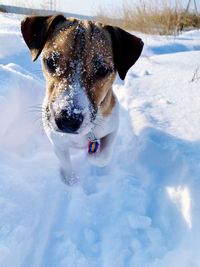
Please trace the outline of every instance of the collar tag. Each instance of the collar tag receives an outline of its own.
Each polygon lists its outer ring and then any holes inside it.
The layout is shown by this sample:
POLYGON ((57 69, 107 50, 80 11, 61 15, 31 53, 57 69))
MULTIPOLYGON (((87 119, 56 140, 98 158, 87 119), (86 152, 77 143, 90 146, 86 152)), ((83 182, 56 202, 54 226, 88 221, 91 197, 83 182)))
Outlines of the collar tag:
POLYGON ((99 149, 100 145, 100 141, 98 140, 94 140, 96 141, 89 141, 88 144, 88 153, 91 154, 97 153, 99 149))
POLYGON ((98 152, 100 147, 100 140, 96 139, 93 133, 90 133, 89 137, 88 135, 88 141, 89 139, 88 144, 88 154, 94 154, 98 152))

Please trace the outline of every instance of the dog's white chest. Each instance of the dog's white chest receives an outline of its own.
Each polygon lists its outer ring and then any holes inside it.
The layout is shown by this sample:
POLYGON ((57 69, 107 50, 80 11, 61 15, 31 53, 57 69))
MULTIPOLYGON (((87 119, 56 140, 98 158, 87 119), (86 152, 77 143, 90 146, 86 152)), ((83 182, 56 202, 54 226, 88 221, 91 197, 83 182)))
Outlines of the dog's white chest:
POLYGON ((61 148, 81 148, 87 148, 88 143, 88 139, 87 136, 74 135, 70 134, 64 134, 51 131, 52 132, 47 133, 49 138, 53 145, 59 146, 61 148))

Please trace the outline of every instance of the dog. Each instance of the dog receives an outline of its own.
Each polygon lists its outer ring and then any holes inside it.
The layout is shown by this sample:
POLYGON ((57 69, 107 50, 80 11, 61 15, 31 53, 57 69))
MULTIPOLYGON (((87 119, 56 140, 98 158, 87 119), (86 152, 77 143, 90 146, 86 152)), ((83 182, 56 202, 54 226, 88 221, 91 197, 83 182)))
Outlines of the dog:
POLYGON ((117 72, 122 80, 124 80, 128 70, 137 61, 141 54, 143 47, 143 43, 141 39, 127 32, 120 28, 92 21, 85 20, 81 20, 74 18, 66 18, 62 15, 54 16, 30 16, 25 18, 21 23, 21 30, 23 38, 31 53, 33 62, 41 55, 43 73, 46 81, 46 93, 42 107, 42 116, 44 129, 52 144, 61 166, 61 173, 66 183, 73 184, 76 180, 76 176, 72 168, 69 150, 72 148, 84 148, 86 152, 89 145, 87 156, 92 164, 102 167, 108 164, 112 156, 112 150, 119 123, 119 105, 116 97, 112 90, 112 86, 117 72))

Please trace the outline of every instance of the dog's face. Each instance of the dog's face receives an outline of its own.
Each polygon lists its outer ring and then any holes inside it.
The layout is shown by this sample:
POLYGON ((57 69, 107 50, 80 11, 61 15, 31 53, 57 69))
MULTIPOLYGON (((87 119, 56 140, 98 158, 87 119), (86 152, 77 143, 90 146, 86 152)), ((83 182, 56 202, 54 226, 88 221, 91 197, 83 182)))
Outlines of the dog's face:
POLYGON ((115 101, 112 92, 112 86, 117 70, 122 79, 124 79, 127 71, 133 65, 140 55, 142 50, 143 44, 140 39, 118 28, 110 26, 105 26, 101 24, 89 21, 82 21, 75 19, 67 19, 60 15, 52 17, 28 17, 22 23, 22 34, 28 46, 31 51, 33 60, 37 59, 40 53, 42 54, 42 65, 47 87, 44 108, 45 125, 52 129, 66 133, 81 134, 86 134, 92 129, 98 120, 99 116, 108 116, 112 111, 115 101))
MULTIPOLYGON (((42 52, 42 60, 43 70, 47 84, 46 107, 51 115, 50 120, 52 126, 62 131, 70 133, 84 133, 90 130, 95 122, 96 116, 105 98, 112 86, 116 73, 113 62, 112 49, 111 41, 107 32, 99 29, 95 24, 91 24, 86 21, 68 20, 52 34, 51 39, 46 42, 42 52)), ((109 111, 105 110, 106 114, 109 111)))

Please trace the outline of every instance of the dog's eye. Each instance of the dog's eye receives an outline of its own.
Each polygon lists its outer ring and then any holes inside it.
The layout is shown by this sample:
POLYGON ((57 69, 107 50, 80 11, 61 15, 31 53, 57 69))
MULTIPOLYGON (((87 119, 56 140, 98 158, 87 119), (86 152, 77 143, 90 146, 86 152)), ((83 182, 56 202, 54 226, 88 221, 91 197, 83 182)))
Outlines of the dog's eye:
POLYGON ((46 61, 46 65, 49 71, 54 72, 55 72, 56 68, 56 59, 54 57, 50 57, 45 60, 46 61))
POLYGON ((111 71, 110 69, 105 66, 101 65, 103 66, 99 66, 98 69, 97 69, 95 74, 97 74, 95 75, 99 77, 102 78, 108 75, 111 71))
POLYGON ((59 52, 53 52, 53 53, 49 55, 49 56, 44 59, 44 63, 45 63, 47 67, 50 72, 55 72, 57 68, 59 58, 61 57, 61 53, 59 52))

